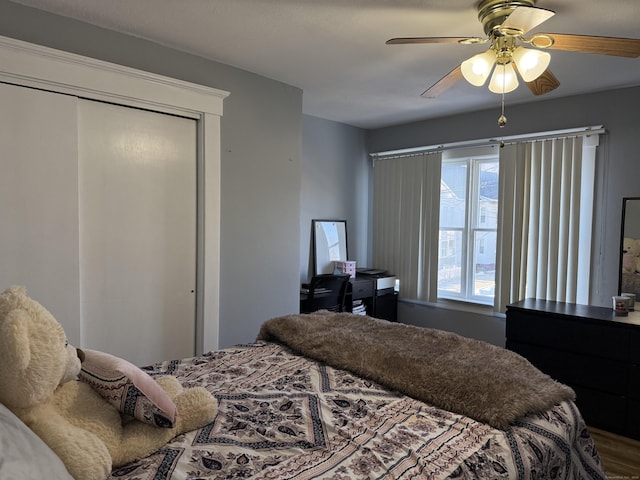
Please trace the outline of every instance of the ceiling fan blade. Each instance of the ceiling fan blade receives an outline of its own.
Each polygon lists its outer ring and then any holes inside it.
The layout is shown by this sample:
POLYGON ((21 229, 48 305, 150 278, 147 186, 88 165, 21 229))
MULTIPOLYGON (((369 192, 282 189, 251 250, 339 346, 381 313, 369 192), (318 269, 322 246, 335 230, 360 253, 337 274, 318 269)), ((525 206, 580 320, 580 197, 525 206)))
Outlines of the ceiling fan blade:
POLYGON ((596 36, 565 34, 548 33, 544 34, 534 35, 532 39, 532 45, 541 48, 546 48, 560 50, 609 55, 633 58, 640 56, 640 39, 596 36), (552 38, 554 42, 553 45, 548 46, 548 37, 552 38))
POLYGON ((435 98, 437 97, 450 88, 456 83, 463 78, 461 69, 460 64, 446 75, 433 85, 421 94, 422 97, 427 98, 435 98))
POLYGON ((526 83, 529 88, 534 95, 538 96, 549 92, 557 88, 560 84, 559 82, 552 72, 548 68, 536 79, 530 82, 526 83))
POLYGON ((523 34, 536 27, 553 16, 555 12, 551 10, 535 7, 520 6, 515 8, 502 24, 500 29, 506 29, 519 31, 523 34))
POLYGON ((405 38, 393 38, 386 41, 386 44, 416 44, 439 43, 484 43, 486 39, 475 37, 407 37, 405 38))

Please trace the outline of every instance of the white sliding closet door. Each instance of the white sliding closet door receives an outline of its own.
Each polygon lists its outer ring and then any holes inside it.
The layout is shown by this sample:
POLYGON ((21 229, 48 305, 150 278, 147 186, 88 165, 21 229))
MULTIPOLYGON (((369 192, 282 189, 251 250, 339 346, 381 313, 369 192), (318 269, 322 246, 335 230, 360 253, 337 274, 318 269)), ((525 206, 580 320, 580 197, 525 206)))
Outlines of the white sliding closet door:
POLYGON ((72 343, 80 344, 80 323, 78 266, 78 189, 76 97, 0 83, 0 291, 14 284, 26 286, 30 296, 40 302, 60 321, 72 343))
POLYGON ((88 348, 106 351, 127 359, 136 365, 146 365, 158 360, 193 356, 195 345, 196 232, 196 122, 190 119, 86 100, 78 100, 80 268, 82 331, 82 345, 88 348))

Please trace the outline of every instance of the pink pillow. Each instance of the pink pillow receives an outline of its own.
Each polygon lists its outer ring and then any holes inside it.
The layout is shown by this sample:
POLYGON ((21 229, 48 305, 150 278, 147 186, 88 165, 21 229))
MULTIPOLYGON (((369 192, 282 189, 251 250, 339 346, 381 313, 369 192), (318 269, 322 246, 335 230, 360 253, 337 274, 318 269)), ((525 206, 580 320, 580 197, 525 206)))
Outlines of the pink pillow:
POLYGON ((79 376, 80 380, 88 384, 106 400, 121 412, 131 416, 143 422, 160 427, 170 428, 174 426, 177 410, 175 405, 169 396, 155 380, 140 368, 125 360, 103 352, 83 349, 85 356, 79 376))

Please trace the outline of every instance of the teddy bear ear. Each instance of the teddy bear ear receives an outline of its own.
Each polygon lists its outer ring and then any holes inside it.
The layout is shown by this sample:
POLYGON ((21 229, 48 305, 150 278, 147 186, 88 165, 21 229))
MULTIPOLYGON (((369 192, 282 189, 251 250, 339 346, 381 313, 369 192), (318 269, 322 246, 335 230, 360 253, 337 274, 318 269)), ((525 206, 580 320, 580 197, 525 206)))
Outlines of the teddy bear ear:
POLYGON ((4 321, 0 327, 0 343, 2 343, 2 349, 5 360, 11 368, 15 368, 19 371, 24 371, 28 367, 30 360, 30 347, 28 327, 28 313, 22 309, 14 309, 7 314, 4 321))
POLYGON ((8 297, 16 298, 25 297, 27 296, 27 292, 26 287, 19 285, 13 285, 6 289, 2 294, 3 296, 8 297))

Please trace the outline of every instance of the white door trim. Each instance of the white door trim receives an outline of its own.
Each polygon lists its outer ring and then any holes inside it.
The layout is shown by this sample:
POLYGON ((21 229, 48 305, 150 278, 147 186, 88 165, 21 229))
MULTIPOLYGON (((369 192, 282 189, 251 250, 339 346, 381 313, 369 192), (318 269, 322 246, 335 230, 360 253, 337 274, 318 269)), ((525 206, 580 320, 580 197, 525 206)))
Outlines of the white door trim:
POLYGON ((0 36, 0 82, 30 87, 128 106, 184 116, 198 120, 198 227, 196 353, 218 349, 220 260, 220 120, 223 110, 223 101, 229 94, 223 91, 90 58, 0 36))

